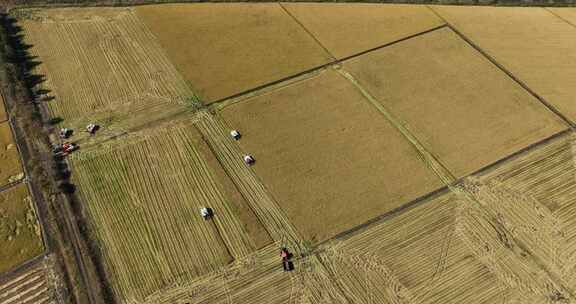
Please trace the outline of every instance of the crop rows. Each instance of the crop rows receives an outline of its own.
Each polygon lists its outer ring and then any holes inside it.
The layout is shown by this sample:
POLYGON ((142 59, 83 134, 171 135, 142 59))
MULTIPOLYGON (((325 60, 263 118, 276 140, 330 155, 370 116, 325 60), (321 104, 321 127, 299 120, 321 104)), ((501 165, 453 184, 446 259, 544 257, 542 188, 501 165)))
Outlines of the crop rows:
POLYGON ((199 113, 200 119, 194 122, 206 139, 227 172, 272 237, 279 246, 286 246, 297 256, 303 255, 307 257, 295 263, 297 271, 289 275, 300 284, 298 288, 304 294, 304 298, 313 303, 325 301, 332 303, 346 303, 347 301, 341 294, 339 289, 332 283, 332 279, 326 271, 320 260, 314 255, 306 256, 308 249, 303 243, 296 230, 283 213, 279 207, 256 176, 243 162, 241 157, 243 153, 235 143, 227 136, 228 130, 218 119, 206 113, 199 113))
POLYGON ((343 239, 329 242, 321 246, 320 256, 329 271, 341 287, 345 295, 355 303, 494 303, 504 301, 511 303, 549 303, 566 302, 573 299, 576 238, 575 212, 576 168, 574 160, 574 135, 568 134, 542 145, 531 151, 484 172, 464 179, 458 186, 452 187, 409 210, 343 239))
POLYGON ((47 267, 46 263, 40 262, 31 268, 23 272, 4 282, 0 282, 0 303, 7 304, 50 304, 55 303, 50 285, 47 267))
POLYGON ((182 111, 184 105, 197 103, 195 96, 175 68, 166 57, 160 45, 146 27, 130 9, 89 9, 87 13, 93 13, 92 17, 74 17, 73 10, 60 10, 56 9, 38 13, 30 12, 33 16, 21 21, 27 42, 32 44, 31 54, 37 57, 40 64, 35 69, 36 75, 49 75, 41 86, 56 99, 48 101, 50 113, 53 117, 63 118, 69 126, 78 123, 85 124, 96 121, 105 125, 108 132, 113 127, 121 128, 142 124, 155 118, 164 117, 178 111, 182 111))
POLYGON ((194 129, 183 127, 169 127, 119 148, 111 148, 107 151, 85 152, 74 157, 72 162, 81 195, 94 222, 93 226, 102 244, 119 293, 129 299, 142 299, 154 292, 218 269, 229 262, 232 257, 243 257, 253 250, 253 245, 236 217, 202 157, 195 146, 194 129), (199 214, 199 207, 210 206, 217 214, 214 221, 204 221, 199 214))

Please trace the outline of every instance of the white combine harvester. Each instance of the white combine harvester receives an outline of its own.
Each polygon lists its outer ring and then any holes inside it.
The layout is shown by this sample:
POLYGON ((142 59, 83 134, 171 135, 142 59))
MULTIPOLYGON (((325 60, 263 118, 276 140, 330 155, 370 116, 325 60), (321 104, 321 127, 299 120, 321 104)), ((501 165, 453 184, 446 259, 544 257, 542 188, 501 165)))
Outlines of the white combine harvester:
POLYGON ((201 207, 200 210, 200 215, 206 220, 213 216, 213 212, 211 208, 205 207, 201 207))

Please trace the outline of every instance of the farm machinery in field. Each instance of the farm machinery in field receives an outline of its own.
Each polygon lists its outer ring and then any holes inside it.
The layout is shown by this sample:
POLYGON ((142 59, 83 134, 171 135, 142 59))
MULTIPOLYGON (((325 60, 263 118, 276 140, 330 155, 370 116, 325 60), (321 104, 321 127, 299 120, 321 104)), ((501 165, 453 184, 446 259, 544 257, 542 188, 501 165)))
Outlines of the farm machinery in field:
POLYGON ((293 262, 291 261, 292 255, 285 247, 282 247, 280 251, 280 255, 282 260, 282 266, 284 271, 290 271, 294 269, 293 262))

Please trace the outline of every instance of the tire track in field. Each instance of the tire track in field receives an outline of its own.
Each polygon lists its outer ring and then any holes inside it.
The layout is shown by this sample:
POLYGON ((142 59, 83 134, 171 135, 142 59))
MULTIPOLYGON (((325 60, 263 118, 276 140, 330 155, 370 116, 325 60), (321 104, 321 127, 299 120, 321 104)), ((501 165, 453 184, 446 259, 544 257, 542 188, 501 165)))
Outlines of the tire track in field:
POLYGON ((412 145, 418 153, 420 159, 424 162, 427 167, 431 169, 442 182, 446 185, 451 185, 456 179, 448 169, 430 152, 422 145, 415 135, 413 135, 406 124, 392 114, 388 109, 363 87, 353 75, 341 68, 335 70, 346 79, 364 96, 366 100, 376 108, 412 145))
POLYGON ((230 260, 222 261, 223 249, 231 249, 230 253, 237 258, 245 257, 254 249, 254 245, 243 229, 242 223, 233 215, 229 205, 200 153, 194 148, 189 126, 176 125, 159 130, 151 135, 141 137, 118 148, 95 150, 73 155, 72 160, 79 182, 79 194, 87 204, 90 215, 98 224, 94 227, 102 245, 117 294, 127 301, 140 301, 157 291, 192 280, 197 276, 216 271, 230 260), (212 206, 216 213, 213 221, 203 221, 198 214, 199 206, 212 206))
POLYGON ((305 292, 310 300, 314 303, 330 301, 330 303, 347 303, 348 301, 337 287, 335 287, 319 259, 314 255, 308 256, 308 251, 302 243, 302 239, 293 225, 285 216, 271 195, 257 177, 244 163, 242 159, 243 154, 239 147, 227 136, 228 131, 222 123, 207 112, 201 112, 197 114, 199 118, 195 123, 223 167, 260 220, 272 238, 282 246, 287 247, 297 256, 303 256, 305 263, 297 264, 295 272, 301 277, 300 281, 305 287, 305 292))

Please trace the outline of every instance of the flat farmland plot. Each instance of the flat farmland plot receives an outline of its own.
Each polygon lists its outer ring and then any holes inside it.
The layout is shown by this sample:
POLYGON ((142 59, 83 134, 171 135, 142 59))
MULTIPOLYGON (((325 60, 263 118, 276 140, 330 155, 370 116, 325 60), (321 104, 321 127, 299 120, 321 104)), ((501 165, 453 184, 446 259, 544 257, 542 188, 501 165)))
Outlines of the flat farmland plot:
POLYGON ((141 301, 152 294, 215 270, 230 262, 232 258, 242 257, 270 242, 269 238, 258 224, 248 207, 242 205, 241 197, 231 197, 203 154, 207 148, 193 127, 178 125, 164 128, 152 134, 145 135, 117 148, 105 148, 74 155, 72 163, 81 198, 86 204, 95 231, 102 245, 112 279, 114 290, 126 301, 141 301), (216 215, 213 220, 205 221, 199 214, 199 207, 211 207, 216 215))
POLYGON ((446 27, 353 59, 344 63, 344 69, 351 72, 360 85, 393 114, 457 177, 462 177, 517 151, 567 128, 561 120, 527 92, 446 27))
POLYGON ((331 3, 324 4, 302 3, 284 3, 283 6, 317 38, 320 43, 339 59, 359 53, 442 25, 443 21, 438 18, 425 6, 405 5, 373 4, 331 3))
MULTIPOLYGON (((354 299, 354 303, 536 303, 553 303, 552 299, 570 299, 570 294, 557 279, 539 264, 540 260, 531 253, 534 248, 515 239, 513 233, 505 226, 510 214, 498 216, 469 195, 446 192, 428 200, 414 208, 380 223, 341 242, 336 242, 327 246, 323 258, 349 297, 354 299)), ((528 226, 534 223, 524 222, 528 226)))
POLYGON ((188 106, 196 102, 195 96, 170 62, 153 35, 130 8, 89 8, 75 9, 60 9, 30 10, 18 11, 19 25, 22 25, 25 42, 32 46, 29 50, 40 63, 35 70, 35 74, 44 76, 45 81, 39 85, 54 99, 47 102, 52 117, 64 119, 63 124, 68 127, 82 129, 89 123, 98 123, 103 127, 102 132, 112 135, 125 132, 126 128, 140 126, 146 123, 181 111, 188 106))
POLYGON ((22 168, 18 151, 15 143, 13 137, 10 126, 7 121, 3 123, 0 123, 0 185, 4 185, 18 180, 23 177, 22 168))
POLYGON ((171 59, 206 104, 307 70, 331 61, 330 57, 314 39, 277 4, 226 4, 184 4, 149 6, 142 6, 135 8, 138 14, 156 36, 165 49, 171 59))
POLYGON ((239 102, 224 108, 220 114, 231 128, 239 129, 243 136, 239 143, 243 150, 254 155, 256 159, 255 172, 277 200, 278 204, 305 239, 319 241, 356 226, 406 203, 441 186, 440 182, 418 157, 418 153, 384 117, 369 104, 355 88, 334 70, 327 70, 316 77, 276 91, 239 102))
POLYGON ((43 244, 41 236, 41 230, 37 220, 34 207, 27 187, 24 183, 14 187, 0 193, 0 248, 0 273, 7 271, 32 258, 39 255, 43 252, 43 244))
MULTIPOLYGON (((454 7, 435 6, 432 8, 441 15, 456 28, 528 86, 572 121, 576 121, 576 107, 573 101, 573 97, 576 93, 573 79, 576 79, 576 28, 572 25, 554 15, 545 9, 539 8, 524 8, 454 7)), ((570 10, 552 10, 570 20, 570 10)))
POLYGON ((7 304, 57 304, 53 291, 51 287, 55 285, 54 278, 50 278, 50 269, 51 265, 50 260, 44 260, 37 263, 31 267, 14 275, 7 279, 0 281, 0 303, 7 304))

